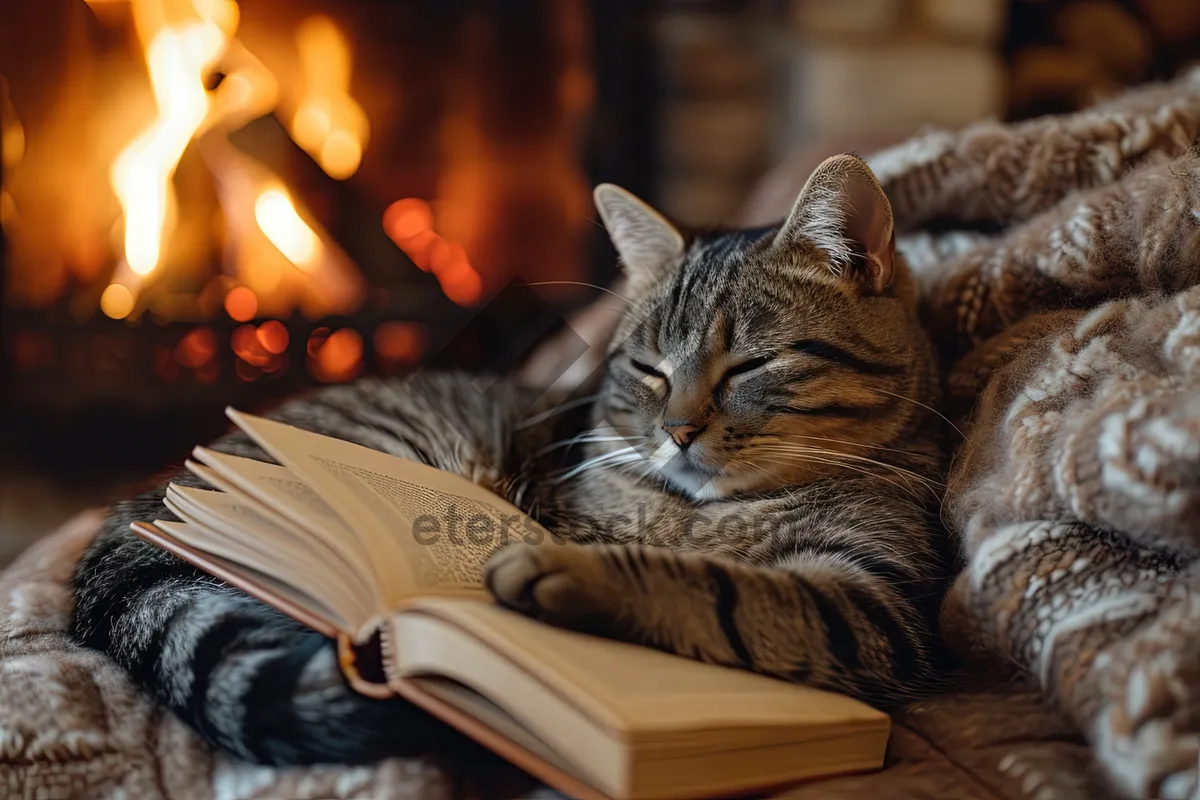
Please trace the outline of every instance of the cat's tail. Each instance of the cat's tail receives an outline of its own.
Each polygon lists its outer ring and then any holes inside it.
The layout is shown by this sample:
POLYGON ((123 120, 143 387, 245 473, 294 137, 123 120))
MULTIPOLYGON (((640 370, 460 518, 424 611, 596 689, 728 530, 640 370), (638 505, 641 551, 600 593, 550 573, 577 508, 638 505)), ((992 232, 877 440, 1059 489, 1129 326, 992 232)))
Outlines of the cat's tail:
POLYGON ((122 665, 147 692, 194 727, 206 741, 247 759, 267 764, 358 763, 423 751, 452 735, 449 729, 404 700, 371 700, 354 692, 340 673, 332 641, 130 534, 128 524, 131 519, 146 519, 147 506, 161 508, 161 490, 116 507, 106 520, 100 536, 78 565, 75 575, 76 606, 72 635, 82 644, 104 652, 122 665))

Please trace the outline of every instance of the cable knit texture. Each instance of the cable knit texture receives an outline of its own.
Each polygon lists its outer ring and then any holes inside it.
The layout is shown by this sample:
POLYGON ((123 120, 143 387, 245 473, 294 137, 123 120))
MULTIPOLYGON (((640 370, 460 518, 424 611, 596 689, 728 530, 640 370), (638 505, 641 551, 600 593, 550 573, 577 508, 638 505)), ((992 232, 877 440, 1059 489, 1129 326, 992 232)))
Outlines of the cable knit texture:
POLYGON ((948 395, 965 431, 947 492, 947 518, 964 540, 968 566, 951 595, 972 627, 973 641, 1010 659, 1031 675, 1084 734, 1113 786, 1128 797, 1200 798, 1200 595, 1193 567, 1200 552, 1200 150, 1200 71, 1167 85, 1145 88, 1078 115, 1008 126, 982 125, 955 134, 931 133, 876 157, 874 163, 892 199, 899 225, 914 232, 929 224, 1005 223, 1000 233, 987 238, 917 232, 901 243, 916 267, 947 372, 948 395))

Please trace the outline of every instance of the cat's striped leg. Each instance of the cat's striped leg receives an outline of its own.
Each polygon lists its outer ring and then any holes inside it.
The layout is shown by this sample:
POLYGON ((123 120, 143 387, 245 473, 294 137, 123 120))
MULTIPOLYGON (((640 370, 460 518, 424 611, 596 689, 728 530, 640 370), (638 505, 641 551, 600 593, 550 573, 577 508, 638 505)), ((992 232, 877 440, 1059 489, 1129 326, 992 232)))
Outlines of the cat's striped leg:
POLYGON ((780 568, 753 566, 698 553, 632 545, 509 547, 495 556, 487 572, 488 587, 502 604, 549 623, 650 646, 708 662, 738 667, 884 702, 905 698, 925 686, 934 658, 933 634, 913 592, 919 585, 933 591, 920 575, 836 555, 799 560, 780 568))

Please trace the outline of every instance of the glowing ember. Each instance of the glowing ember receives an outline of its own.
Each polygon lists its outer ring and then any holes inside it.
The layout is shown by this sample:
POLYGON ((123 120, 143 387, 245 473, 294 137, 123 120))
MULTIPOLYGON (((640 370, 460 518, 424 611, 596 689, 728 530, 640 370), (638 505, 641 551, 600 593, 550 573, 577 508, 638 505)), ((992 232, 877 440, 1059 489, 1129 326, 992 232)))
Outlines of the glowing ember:
POLYGON ((258 313, 258 300, 254 292, 245 287, 237 287, 230 291, 225 299, 225 310, 233 320, 244 322, 250 320, 258 313))
POLYGON ((113 319, 124 319, 132 312, 135 302, 134 294, 125 286, 115 283, 108 286, 102 294, 100 300, 101 311, 107 316, 113 319))
POLYGON ((397 243, 419 269, 430 272, 430 256, 434 247, 440 242, 444 241, 437 233, 431 230, 425 230, 409 238, 397 243))
POLYGON ((256 337, 261 345, 267 352, 277 355, 284 353, 287 349, 289 342, 289 334, 287 328, 280 321, 271 320, 263 323, 257 330, 256 337))
POLYGON ((482 283, 479 274, 464 260, 452 262, 451 267, 441 272, 436 273, 443 291, 450 300, 461 306, 469 306, 479 301, 482 295, 482 283))
POLYGON ((288 193, 283 188, 272 188, 262 192, 255 201, 255 218, 260 228, 274 246, 292 263, 303 270, 310 270, 314 267, 320 244, 316 235, 298 214, 288 193))
POLYGON ((384 211, 383 224, 386 232, 393 241, 401 243, 425 231, 432 229, 434 222, 432 210, 426 201, 416 198, 406 198, 393 203, 384 211))
POLYGON ((463 247, 442 237, 433 230, 433 214, 428 202, 415 198, 405 198, 391 204, 385 211, 383 218, 384 230, 393 241, 420 269, 434 272, 445 294, 455 303, 464 306, 472 305, 481 298, 483 288, 481 279, 471 264, 463 247))
POLYGON ((210 16, 168 27, 166 4, 147 0, 134 0, 133 7, 139 35, 145 46, 146 63, 160 116, 120 153, 112 168, 111 181, 125 217, 125 257, 130 270, 139 275, 148 275, 158 265, 168 222, 168 211, 173 202, 172 181, 174 171, 186 147, 209 113, 209 100, 204 83, 205 74, 227 48, 229 39, 221 23, 229 24, 229 2, 202 3, 193 10, 210 16))
POLYGON ((184 366, 194 369, 199 369, 215 358, 218 346, 218 337, 213 329, 205 327, 201 327, 190 332, 180 339, 175 349, 174 354, 175 361, 184 366))
POLYGON ((322 327, 315 330, 310 336, 306 344, 306 352, 310 359, 315 358, 328 339, 331 333, 330 329, 326 327, 322 327))
POLYGON ((379 325, 374 334, 373 339, 376 355, 380 362, 390 366, 415 363, 419 358, 424 348, 425 342, 424 330, 417 323, 398 321, 388 321, 379 325))
POLYGON ((363 338, 353 329, 345 328, 334 332, 312 353, 312 343, 310 339, 310 370, 316 379, 331 383, 349 381, 360 374, 363 366, 363 338))
POLYGON ((351 63, 349 46, 345 38, 328 17, 316 16, 304 21, 297 30, 296 38, 303 69, 305 91, 293 117, 291 133, 296 142, 317 161, 328 175, 339 180, 350 177, 357 171, 370 127, 361 108, 349 94, 351 63))

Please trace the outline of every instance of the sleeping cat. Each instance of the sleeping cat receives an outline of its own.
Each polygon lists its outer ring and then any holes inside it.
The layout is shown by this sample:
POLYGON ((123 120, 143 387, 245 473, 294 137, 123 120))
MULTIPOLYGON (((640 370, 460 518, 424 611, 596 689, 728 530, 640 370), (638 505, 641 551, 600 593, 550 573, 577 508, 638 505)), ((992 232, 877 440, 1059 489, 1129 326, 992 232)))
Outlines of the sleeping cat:
MULTIPOLYGON (((936 371, 930 347, 917 323, 915 289, 895 251, 890 205, 864 161, 839 155, 815 170, 786 221, 769 229, 684 236, 652 209, 613 185, 596 189, 597 206, 628 273, 628 304, 594 396, 547 399, 502 378, 481 391, 470 375, 443 373, 333 387, 281 406, 273 418, 469 476, 533 514, 565 542, 551 547, 510 546, 497 551, 486 569, 486 584, 499 603, 550 623, 657 647, 679 654, 849 693, 884 705, 908 698, 931 685, 938 646, 932 623, 949 571, 949 542, 936 517, 942 464, 936 371)), ((116 507, 76 570, 75 638, 114 657, 152 695, 192 724, 206 739, 241 756, 268 763, 359 762, 429 747, 446 729, 402 701, 370 701, 351 692, 341 677, 330 641, 131 535, 130 520, 168 518, 160 488, 116 507)), ((242 434, 232 434, 214 446, 227 452, 265 458, 242 434)))

